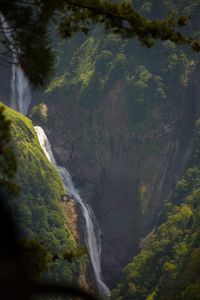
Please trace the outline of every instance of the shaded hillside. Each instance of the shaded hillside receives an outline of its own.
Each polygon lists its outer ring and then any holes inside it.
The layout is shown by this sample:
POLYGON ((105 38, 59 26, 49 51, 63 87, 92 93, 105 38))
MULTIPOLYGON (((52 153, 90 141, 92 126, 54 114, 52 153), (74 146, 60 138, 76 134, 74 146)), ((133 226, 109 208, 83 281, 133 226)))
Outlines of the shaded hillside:
POLYGON ((124 277, 122 283, 113 292, 112 299, 163 300, 183 299, 192 300, 196 300, 200 298, 200 272, 199 268, 200 260, 200 233, 199 229, 200 219, 199 209, 200 201, 200 170, 199 149, 200 145, 199 132, 199 120, 197 121, 196 142, 191 168, 187 169, 184 175, 177 183, 174 191, 165 207, 164 212, 160 218, 160 224, 141 242, 141 251, 127 266, 124 271, 124 277))

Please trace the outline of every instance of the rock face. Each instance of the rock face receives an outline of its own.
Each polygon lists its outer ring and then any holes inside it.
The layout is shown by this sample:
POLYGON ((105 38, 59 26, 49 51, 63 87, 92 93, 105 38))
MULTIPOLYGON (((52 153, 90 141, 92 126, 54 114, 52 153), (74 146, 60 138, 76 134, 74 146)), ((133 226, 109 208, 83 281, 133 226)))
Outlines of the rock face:
POLYGON ((77 222, 78 216, 76 207, 75 202, 74 200, 66 200, 68 201, 64 201, 63 206, 62 204, 64 212, 66 219, 67 226, 70 230, 73 236, 77 241, 78 239, 78 233, 77 222))
POLYGON ((169 194, 177 177, 181 174, 189 160, 192 147, 197 93, 196 83, 199 67, 198 63, 184 55, 182 51, 165 43, 161 48, 157 47, 153 50, 147 50, 135 44, 133 51, 130 55, 130 43, 118 40, 120 50, 114 50, 113 45, 116 41, 110 36, 100 41, 95 37, 90 37, 76 49, 71 58, 73 65, 65 68, 71 72, 69 78, 61 74, 51 84, 45 95, 45 102, 48 107, 48 120, 45 126, 53 146, 56 157, 60 164, 67 166, 82 194, 93 208, 101 227, 102 235, 102 257, 103 277, 111 288, 119 278, 121 270, 138 249, 140 240, 156 223, 158 213, 163 206, 163 202, 169 194), (173 66, 169 67, 173 54, 177 60, 173 66), (91 47, 91 42, 93 51, 87 61, 88 51, 91 47), (60 76, 64 76, 62 84, 57 83, 60 76), (88 75, 87 82, 83 81, 88 75))
POLYGON ((11 70, 11 69, 10 65, 4 65, 6 66, 0 65, 0 72, 1 80, 0 97, 0 101, 5 103, 9 105, 10 101, 10 97, 11 93, 10 88, 11 70))

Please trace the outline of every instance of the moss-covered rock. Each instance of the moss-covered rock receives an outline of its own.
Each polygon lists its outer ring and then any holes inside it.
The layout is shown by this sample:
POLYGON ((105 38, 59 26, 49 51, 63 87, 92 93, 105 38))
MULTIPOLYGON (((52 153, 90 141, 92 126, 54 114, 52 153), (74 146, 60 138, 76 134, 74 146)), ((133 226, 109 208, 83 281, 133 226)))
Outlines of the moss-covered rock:
MULTIPOLYGON (((69 228, 66 221, 66 213, 64 213, 61 199, 65 191, 59 174, 53 165, 49 162, 40 145, 31 120, 19 113, 5 106, 5 115, 11 122, 11 128, 12 142, 15 154, 18 161, 18 169, 15 179, 20 189, 20 193, 17 198, 10 200, 10 204, 13 215, 19 228, 19 236, 24 237, 41 242, 52 254, 62 258, 67 253, 76 253, 78 245, 69 228)), ((64 280, 71 281, 79 271, 82 258, 77 257, 69 263, 67 260, 58 260, 50 265, 51 272, 47 275, 54 280, 64 280)))
POLYGON ((30 115, 29 115, 32 120, 37 124, 43 123, 43 124, 47 122, 48 114, 48 110, 47 106, 43 103, 41 103, 33 107, 30 113, 30 115))

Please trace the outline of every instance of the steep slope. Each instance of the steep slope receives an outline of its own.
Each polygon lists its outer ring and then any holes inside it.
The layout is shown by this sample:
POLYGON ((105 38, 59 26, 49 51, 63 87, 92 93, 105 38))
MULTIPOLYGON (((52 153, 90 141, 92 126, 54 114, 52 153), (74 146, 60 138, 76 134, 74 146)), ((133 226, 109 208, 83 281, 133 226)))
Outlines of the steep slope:
MULTIPOLYGON (((38 240, 49 250, 51 254, 60 257, 64 255, 71 255, 78 251, 78 244, 76 240, 73 236, 70 230, 70 221, 67 216, 69 212, 67 205, 61 202, 63 195, 66 194, 60 177, 56 169, 49 162, 39 144, 36 133, 30 120, 21 114, 5 106, 5 114, 7 118, 11 120, 11 132, 13 145, 18 162, 18 170, 16 176, 16 181, 20 189, 20 193, 18 197, 10 200, 10 206, 14 217, 19 227, 19 236, 34 240, 38 240)), ((66 260, 58 260, 51 264, 50 271, 46 276, 55 281, 64 281, 70 283, 80 271, 82 263, 84 259, 81 257, 76 258, 70 263, 66 260)))
POLYGON ((200 272, 199 268, 200 260, 200 233, 199 228, 200 216, 199 212, 200 198, 200 171, 199 167, 200 163, 199 149, 200 145, 199 127, 200 123, 198 119, 196 134, 196 143, 193 157, 191 167, 187 169, 184 175, 176 184, 175 190, 169 199, 163 213, 160 218, 160 223, 141 243, 141 251, 128 265, 124 271, 124 277, 122 283, 113 292, 112 299, 129 299, 166 300, 178 299, 196 300, 200 298, 200 272))

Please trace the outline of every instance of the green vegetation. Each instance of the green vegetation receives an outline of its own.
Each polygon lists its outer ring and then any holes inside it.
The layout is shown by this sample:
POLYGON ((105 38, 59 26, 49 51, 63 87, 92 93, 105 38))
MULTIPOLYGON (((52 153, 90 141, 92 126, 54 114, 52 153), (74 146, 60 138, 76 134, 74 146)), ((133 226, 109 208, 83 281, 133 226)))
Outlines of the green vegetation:
POLYGON ((21 251, 20 253, 21 257, 23 260, 23 265, 25 269, 29 274, 31 278, 37 280, 43 272, 47 272, 49 269, 49 264, 52 263, 52 258, 49 253, 47 249, 40 243, 36 240, 31 240, 24 238, 22 238, 18 240, 18 243, 21 251))
MULTIPOLYGON (((15 31, 11 32, 13 43, 18 45, 20 50, 18 53, 20 63, 29 79, 34 85, 39 86, 43 85, 52 70, 53 63, 55 62, 55 56, 51 46, 49 29, 50 23, 54 24, 62 38, 70 37, 75 33, 80 31, 86 34, 90 31, 91 24, 104 24, 105 28, 116 34, 119 34, 124 37, 137 37, 140 42, 148 47, 154 45, 155 40, 170 40, 175 43, 179 44, 188 45, 194 50, 199 51, 200 47, 199 41, 192 37, 182 33, 181 27, 185 26, 189 18, 190 10, 184 10, 189 15, 176 17, 172 12, 177 12, 171 1, 165 1, 164 5, 168 5, 171 8, 170 15, 162 19, 157 18, 153 20, 144 16, 135 9, 129 1, 117 1, 114 4, 113 1, 97 0, 90 1, 88 0, 46 1, 42 0, 27 3, 15 0, 13 1, 4 1, 4 5, 1 5, 0 12, 15 31)), ((4 50, 10 49, 11 40, 6 38, 0 43, 3 48, 1 52, 2 57, 7 54, 10 59, 9 53, 4 50)), ((153 10, 152 3, 145 1, 141 7, 141 12, 147 14, 153 10)))
MULTIPOLYGON (((171 42, 167 41, 154 47, 150 50, 141 46, 136 41, 124 40, 119 36, 112 34, 104 35, 101 29, 95 29, 84 42, 74 39, 68 47, 75 50, 70 53, 65 69, 63 71, 63 61, 68 54, 65 44, 59 46, 59 57, 56 77, 51 80, 44 95, 44 100, 47 105, 56 105, 62 98, 69 111, 76 106, 83 109, 80 115, 80 121, 91 139, 90 147, 80 143, 85 159, 89 165, 98 161, 94 154, 100 151, 104 152, 104 137, 101 137, 102 141, 102 149, 99 151, 99 132, 91 129, 91 119, 93 119, 95 113, 99 110, 100 119, 102 108, 107 106, 108 99, 117 97, 114 91, 120 85, 124 99, 124 103, 123 108, 126 112, 128 125, 127 129, 132 137, 129 139, 133 141, 131 146, 139 149, 140 156, 146 156, 166 150, 166 141, 171 133, 174 125, 174 120, 179 112, 182 99, 187 84, 192 63, 195 58, 195 53, 186 53, 171 42), (150 130, 156 135, 154 140, 150 134, 150 130), (155 143, 155 139, 160 141, 155 143)), ((74 136, 80 133, 74 132, 74 136)), ((135 148, 131 150, 135 153, 135 148)), ((143 161, 143 157, 139 158, 143 161)))
MULTIPOLYGON (((40 247, 44 247, 49 253, 50 257, 58 257, 54 262, 51 258, 51 262, 48 266, 49 272, 44 276, 55 281, 61 281, 70 282, 74 279, 74 274, 80 271, 81 263, 85 260, 81 255, 72 255, 81 252, 77 243, 67 226, 61 204, 61 198, 64 193, 62 182, 58 172, 48 160, 40 146, 31 121, 21 114, 9 108, 5 107, 5 116, 11 121, 11 135, 14 152, 18 160, 18 168, 15 179, 20 189, 19 196, 10 200, 9 204, 13 215, 19 228, 19 236, 33 241, 23 243, 26 249, 30 250, 32 246, 36 251, 36 255, 31 258, 37 260, 37 252, 41 259, 41 268, 46 265, 48 258, 40 247), (70 261, 65 258, 66 255, 71 255, 70 261), (35 243, 39 243, 43 246, 38 247, 35 243)), ((31 254, 29 251, 25 251, 26 256, 31 254)), ((34 269, 35 263, 32 263, 34 269)))
POLYGON ((93 37, 89 37, 86 41, 76 52, 75 56, 76 60, 71 63, 74 65, 78 65, 78 67, 75 71, 75 76, 74 80, 76 84, 78 84, 80 80, 84 88, 85 87, 87 86, 94 72, 94 59, 96 52, 97 47, 98 45, 98 41, 93 37))
POLYGON ((53 91, 54 89, 64 87, 66 84, 66 74, 64 74, 62 75, 57 77, 53 79, 47 87, 46 92, 47 93, 53 91))
POLYGON ((18 188, 16 184, 13 180, 13 176, 15 175, 17 168, 17 162, 11 146, 10 122, 6 118, 5 113, 4 106, 0 106, 0 181, 1 191, 2 189, 5 191, 11 196, 13 194, 17 195, 18 191, 18 188))
MULTIPOLYGON (((146 161, 140 165, 133 166, 133 172, 135 171, 140 179, 138 190, 138 199, 142 215, 147 219, 153 200, 151 194, 150 178, 163 162, 157 161, 156 166, 151 163, 154 154, 161 158, 161 153, 165 153, 168 146, 169 136, 173 134, 177 118, 181 111, 190 75, 199 58, 193 53, 177 46, 171 41, 160 43, 152 49, 143 48, 135 41, 122 40, 119 36, 111 34, 103 36, 101 30, 95 30, 83 44, 81 40, 76 50, 69 56, 72 58, 67 67, 67 72, 73 75, 61 92, 66 95, 66 106, 83 107, 79 119, 80 123, 84 128, 83 133, 87 132, 87 145, 80 142, 79 147, 88 166, 101 164, 104 159, 104 153, 108 153, 111 147, 107 145, 106 137, 101 131, 103 127, 100 122, 105 121, 101 114, 107 101, 112 106, 110 98, 118 97, 117 93, 108 98, 110 93, 117 89, 119 82, 122 86, 123 106, 119 107, 125 110, 127 116, 129 129, 125 134, 133 143, 132 153, 137 157, 138 161, 146 161), (97 39, 92 57, 88 58, 90 40, 97 39), (86 71, 87 85, 81 78, 82 70, 86 71), (80 52, 83 60, 78 60, 80 52), (93 119, 96 127, 91 126, 93 119)), ((160 225, 143 240, 141 251, 125 269, 123 280, 113 292, 113 299, 158 300, 200 299, 199 291, 200 287, 199 258, 200 241, 199 225, 200 169, 199 143, 200 137, 196 133, 195 148, 191 166, 186 172, 184 177, 177 182, 176 188, 171 198, 169 199, 163 214, 160 219, 160 225)), ((183 11, 191 14, 192 18, 190 33, 198 34, 197 21, 199 17, 199 1, 187 2, 185 6, 180 2, 165 1, 157 6, 158 16, 161 11, 171 11, 170 5, 176 8, 177 13, 183 11)), ((155 8, 152 0, 152 8, 150 12, 150 5, 145 6, 146 1, 140 1, 141 5, 140 9, 146 11, 149 17, 155 8)), ((46 103, 55 101, 55 95, 52 90, 45 99, 46 103)), ((120 124, 113 123, 114 128, 108 129, 113 134, 120 124)), ((62 76, 63 69, 58 65, 58 72, 62 76)), ((196 132, 200 131, 199 120, 196 125, 196 132)), ((80 132, 73 131, 73 135, 78 136, 80 132)), ((118 146, 122 143, 121 136, 118 141, 118 146)), ((63 57, 66 51, 63 47, 63 57)))
MULTIPOLYGON (((148 185, 150 192, 143 195, 142 199, 137 199, 140 204, 142 214, 154 205, 150 202, 152 190, 151 174, 153 169, 153 176, 159 178, 158 172, 162 173, 161 169, 165 163, 163 158, 167 153, 170 141, 177 125, 177 118, 182 112, 190 76, 198 60, 197 54, 192 51, 188 51, 185 47, 179 47, 171 41, 158 42, 153 48, 149 49, 140 45, 136 40, 124 39, 119 35, 111 33, 105 35, 103 29, 95 27, 84 40, 81 35, 64 44, 60 43, 56 51, 59 55, 57 62, 56 76, 50 81, 47 91, 44 96, 44 102, 51 107, 62 107, 63 114, 73 116, 76 110, 76 117, 73 117, 73 127, 68 120, 62 121, 59 126, 52 118, 47 122, 47 127, 51 130, 55 126, 59 127, 65 124, 62 129, 69 138, 66 143, 71 143, 70 147, 78 148, 82 155, 82 161, 88 167, 101 169, 104 161, 114 149, 123 148, 123 135, 125 139, 124 150, 128 152, 132 166, 132 173, 138 177, 141 184, 148 185), (83 141, 82 136, 87 136, 87 142, 83 141), (107 114, 110 108, 111 115, 107 114)), ((156 3, 152 1, 137 1, 137 10, 142 11, 148 7, 148 17, 152 19, 164 16, 174 9, 177 14, 190 13, 191 21, 188 34, 198 34, 199 30, 196 25, 199 19, 199 0, 190 3, 167 1, 156 3)))
POLYGON ((30 118, 33 120, 34 118, 35 123, 38 124, 42 123, 46 123, 48 118, 48 110, 47 106, 43 103, 41 103, 38 105, 33 107, 30 114, 30 118))
POLYGON ((200 298, 200 233, 199 229, 200 221, 200 179, 199 156, 197 162, 197 154, 200 146, 199 125, 199 119, 196 124, 196 143, 194 151, 195 165, 187 169, 183 177, 177 181, 175 189, 172 195, 168 200, 163 213, 160 217, 160 224, 141 242, 141 249, 139 253, 127 266, 124 270, 124 276, 122 282, 113 292, 112 299, 121 300, 119 299, 156 300, 178 300, 187 299, 196 300, 200 298))

